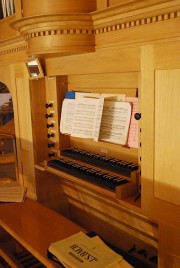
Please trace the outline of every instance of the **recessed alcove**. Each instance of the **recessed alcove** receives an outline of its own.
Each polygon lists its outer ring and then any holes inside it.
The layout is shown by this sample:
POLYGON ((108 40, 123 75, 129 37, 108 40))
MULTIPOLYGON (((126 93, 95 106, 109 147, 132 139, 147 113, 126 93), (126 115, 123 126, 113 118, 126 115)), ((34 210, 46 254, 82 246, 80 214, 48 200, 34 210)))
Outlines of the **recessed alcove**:
POLYGON ((4 83, 0 82, 0 178, 3 178, 8 177, 12 179, 16 179, 15 170, 15 140, 14 125, 14 121, 13 116, 14 118, 13 106, 11 97, 10 92, 8 88, 4 83))

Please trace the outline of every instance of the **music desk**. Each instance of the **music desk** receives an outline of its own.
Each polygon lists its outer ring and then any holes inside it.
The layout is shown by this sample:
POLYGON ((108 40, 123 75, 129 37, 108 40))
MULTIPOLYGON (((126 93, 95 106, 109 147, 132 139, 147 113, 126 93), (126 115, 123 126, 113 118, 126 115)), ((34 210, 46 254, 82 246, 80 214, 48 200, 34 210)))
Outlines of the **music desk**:
MULTIPOLYGON (((0 226, 12 236, 15 240, 17 242, 37 259, 46 267, 51 268, 58 267, 62 267, 59 265, 52 261, 47 258, 47 249, 52 241, 53 242, 63 239, 80 231, 86 232, 86 230, 76 224, 63 216, 42 205, 36 201, 26 198, 25 202, 19 203, 0 203, 0 226)), ((12 254, 9 255, 3 247, 3 241, 0 244, 0 254, 13 268, 20 267, 24 267, 17 263, 12 254)), ((1 236, 0 239, 1 242, 1 236)))

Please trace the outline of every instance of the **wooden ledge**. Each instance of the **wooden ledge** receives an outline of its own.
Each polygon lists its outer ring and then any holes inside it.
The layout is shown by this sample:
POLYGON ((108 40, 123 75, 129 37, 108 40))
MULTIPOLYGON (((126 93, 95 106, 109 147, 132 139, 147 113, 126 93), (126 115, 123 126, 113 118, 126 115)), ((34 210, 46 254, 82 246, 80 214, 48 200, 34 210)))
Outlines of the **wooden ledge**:
POLYGON ((59 267, 57 264, 47 258, 47 250, 51 242, 54 242, 63 239, 76 233, 80 231, 86 232, 86 230, 71 221, 63 216, 55 212, 35 201, 31 199, 27 198, 25 202, 19 203, 0 203, 0 226, 5 230, 18 242, 44 265, 49 268, 54 267, 59 267))

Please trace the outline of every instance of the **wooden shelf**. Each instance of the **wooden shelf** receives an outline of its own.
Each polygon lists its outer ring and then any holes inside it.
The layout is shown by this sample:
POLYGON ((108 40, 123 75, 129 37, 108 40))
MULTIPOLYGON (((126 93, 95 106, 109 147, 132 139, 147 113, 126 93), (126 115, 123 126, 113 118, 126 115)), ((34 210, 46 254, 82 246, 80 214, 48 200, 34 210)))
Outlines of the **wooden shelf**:
MULTIPOLYGON (((38 260, 46 267, 51 268, 60 267, 59 265, 52 261, 47 258, 47 250, 50 244, 51 243, 67 237, 71 235, 80 231, 86 232, 86 230, 59 214, 51 210, 37 202, 31 199, 27 198, 24 202, 20 203, 6 203, 0 204, 0 226, 12 236, 16 241, 20 245, 31 254, 38 260)), ((5 258, 8 263, 12 262, 11 263, 13 268, 17 268, 21 267, 17 261, 17 255, 16 258, 10 253, 6 250, 6 248, 0 245, 0 255, 5 258)))

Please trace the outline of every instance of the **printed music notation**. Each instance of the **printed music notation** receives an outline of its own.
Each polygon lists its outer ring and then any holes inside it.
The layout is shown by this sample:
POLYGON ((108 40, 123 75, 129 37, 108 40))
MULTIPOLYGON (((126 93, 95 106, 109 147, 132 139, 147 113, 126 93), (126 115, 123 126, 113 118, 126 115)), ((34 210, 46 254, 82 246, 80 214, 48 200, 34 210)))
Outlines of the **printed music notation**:
POLYGON ((74 136, 74 137, 87 138, 98 140, 100 126, 102 114, 104 98, 97 99, 93 98, 79 98, 77 99, 64 99, 62 107, 61 117, 60 124, 60 132, 64 134, 68 134, 74 136))
POLYGON ((96 141, 100 140, 114 143, 122 145, 127 145, 128 141, 128 146, 137 148, 137 123, 132 118, 132 111, 134 114, 137 105, 133 107, 134 104, 137 103, 137 98, 129 98, 128 101, 116 101, 111 99, 100 97, 101 98, 84 97, 75 99, 64 99, 62 107, 61 117, 60 122, 60 131, 62 134, 66 134, 70 135, 74 137, 87 138, 92 139, 96 141))
POLYGON ((73 121, 72 131, 71 135, 75 137, 87 138, 91 138, 95 140, 98 140, 100 127, 103 108, 104 99, 102 98, 97 99, 93 98, 77 98, 76 103, 73 121))
POLYGON ((125 145, 127 141, 129 127, 131 115, 131 103, 127 102, 109 101, 105 101, 102 116, 99 139, 105 141, 125 145))

